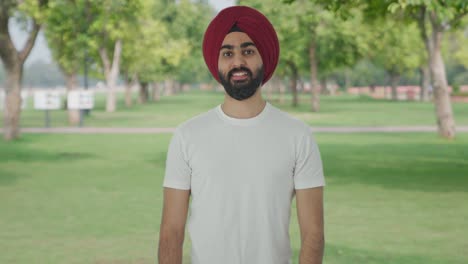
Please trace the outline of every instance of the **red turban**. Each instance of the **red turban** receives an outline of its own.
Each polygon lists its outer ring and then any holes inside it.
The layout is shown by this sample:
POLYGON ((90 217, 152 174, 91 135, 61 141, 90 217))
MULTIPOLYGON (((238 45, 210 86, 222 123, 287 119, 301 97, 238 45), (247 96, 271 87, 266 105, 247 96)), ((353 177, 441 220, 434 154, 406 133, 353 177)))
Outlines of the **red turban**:
POLYGON ((245 33, 252 39, 260 53, 263 63, 265 72, 262 84, 266 83, 271 77, 278 63, 279 51, 279 42, 275 31, 272 25, 266 17, 258 11, 252 8, 244 6, 233 6, 222 10, 218 14, 209 24, 204 36, 203 45, 203 55, 206 63, 211 73, 218 82, 220 82, 218 71, 218 61, 220 48, 225 37, 234 25, 235 25, 245 33))

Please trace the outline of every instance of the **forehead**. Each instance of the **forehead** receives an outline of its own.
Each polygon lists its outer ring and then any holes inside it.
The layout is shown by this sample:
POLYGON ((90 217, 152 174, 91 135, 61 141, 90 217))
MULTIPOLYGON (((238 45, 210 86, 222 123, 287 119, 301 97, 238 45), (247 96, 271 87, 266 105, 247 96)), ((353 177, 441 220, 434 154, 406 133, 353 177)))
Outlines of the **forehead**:
POLYGON ((251 42, 253 43, 252 39, 245 33, 243 32, 232 32, 228 34, 227 34, 224 39, 222 43, 222 45, 229 45, 238 46, 243 43, 247 42, 251 42))

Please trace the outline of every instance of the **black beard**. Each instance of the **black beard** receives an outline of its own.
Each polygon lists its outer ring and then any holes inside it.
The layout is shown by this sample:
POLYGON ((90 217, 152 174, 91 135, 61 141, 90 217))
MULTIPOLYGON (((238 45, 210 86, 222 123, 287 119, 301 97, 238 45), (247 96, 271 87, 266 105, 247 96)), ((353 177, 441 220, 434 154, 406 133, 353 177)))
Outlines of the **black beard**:
POLYGON ((255 76, 253 76, 252 72, 248 69, 244 67, 241 67, 233 69, 227 74, 227 78, 220 72, 218 72, 220 79, 220 81, 228 95, 237 100, 240 101, 247 99, 254 95, 256 91, 260 86, 263 79, 264 69, 262 65, 256 72, 255 76), (249 77, 246 81, 236 82, 238 81, 231 82, 229 81, 235 71, 240 71, 238 70, 246 71, 249 77))

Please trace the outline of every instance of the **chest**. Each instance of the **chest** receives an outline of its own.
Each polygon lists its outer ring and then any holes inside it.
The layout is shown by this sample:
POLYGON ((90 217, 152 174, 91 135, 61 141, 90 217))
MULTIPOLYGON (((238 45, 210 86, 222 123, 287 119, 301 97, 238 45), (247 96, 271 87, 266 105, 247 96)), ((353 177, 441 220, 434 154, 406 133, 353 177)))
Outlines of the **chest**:
POLYGON ((245 134, 237 133, 205 138, 190 146, 189 152, 189 163, 192 170, 191 180, 192 184, 192 190, 194 193, 213 188, 226 192, 246 190, 251 190, 266 189, 270 192, 280 192, 286 189, 291 189, 293 184, 293 173, 295 162, 294 142, 288 138, 284 138, 280 136, 250 133, 245 134))

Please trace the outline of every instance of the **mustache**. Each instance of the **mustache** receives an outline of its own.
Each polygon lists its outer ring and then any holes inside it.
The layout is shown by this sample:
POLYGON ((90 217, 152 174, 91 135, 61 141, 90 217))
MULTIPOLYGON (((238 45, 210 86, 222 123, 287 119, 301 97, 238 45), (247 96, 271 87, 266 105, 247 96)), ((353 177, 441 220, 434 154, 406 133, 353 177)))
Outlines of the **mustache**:
POLYGON ((228 78, 231 78, 234 72, 240 71, 244 71, 248 73, 247 74, 251 77, 252 77, 252 73, 248 68, 241 66, 242 67, 235 68, 229 71, 228 74, 228 78))

